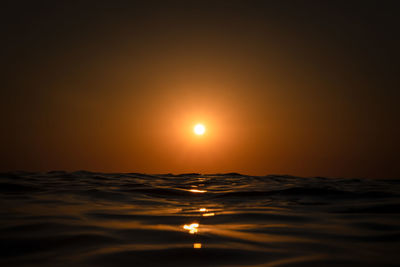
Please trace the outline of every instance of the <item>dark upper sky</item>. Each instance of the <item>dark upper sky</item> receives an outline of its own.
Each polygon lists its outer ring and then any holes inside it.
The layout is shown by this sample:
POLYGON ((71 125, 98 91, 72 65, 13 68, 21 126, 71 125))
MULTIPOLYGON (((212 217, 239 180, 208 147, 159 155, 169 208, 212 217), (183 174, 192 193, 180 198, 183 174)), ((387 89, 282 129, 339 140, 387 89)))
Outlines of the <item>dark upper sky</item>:
POLYGON ((284 173, 305 176, 318 176, 391 178, 400 176, 399 116, 399 75, 400 19, 397 1, 87 1, 4 1, 1 8, 1 111, 0 170, 17 170, 85 169, 98 171, 177 172, 223 172, 234 171, 252 174, 284 173), (202 138, 194 137, 190 129, 198 122, 205 123, 208 132, 202 138))

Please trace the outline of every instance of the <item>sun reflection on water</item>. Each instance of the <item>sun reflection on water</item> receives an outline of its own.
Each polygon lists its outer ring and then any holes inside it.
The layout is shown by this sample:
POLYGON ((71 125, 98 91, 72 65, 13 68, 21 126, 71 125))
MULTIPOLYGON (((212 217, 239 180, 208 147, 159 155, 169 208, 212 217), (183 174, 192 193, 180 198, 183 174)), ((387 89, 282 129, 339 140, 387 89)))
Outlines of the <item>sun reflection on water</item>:
POLYGON ((184 229, 189 231, 190 234, 194 234, 198 232, 198 230, 199 224, 197 223, 193 223, 189 225, 184 224, 186 225, 183 226, 184 229))
POLYGON ((193 246, 193 248, 198 249, 199 249, 203 246, 202 245, 201 243, 194 243, 193 246))
POLYGON ((204 193, 208 191, 204 190, 192 189, 188 190, 193 193, 204 193))

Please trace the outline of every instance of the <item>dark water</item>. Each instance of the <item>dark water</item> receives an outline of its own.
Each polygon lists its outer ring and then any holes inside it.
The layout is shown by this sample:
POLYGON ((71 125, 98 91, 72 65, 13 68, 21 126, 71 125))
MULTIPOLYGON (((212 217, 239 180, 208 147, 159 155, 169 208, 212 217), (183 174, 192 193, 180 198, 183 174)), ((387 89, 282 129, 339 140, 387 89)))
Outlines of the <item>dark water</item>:
POLYGON ((393 180, 375 180, 304 178, 277 176, 253 177, 235 174, 213 175, 186 174, 182 175, 109 174, 82 172, 65 172, 31 173, 0 173, 0 266, 400 266, 400 182, 393 180))

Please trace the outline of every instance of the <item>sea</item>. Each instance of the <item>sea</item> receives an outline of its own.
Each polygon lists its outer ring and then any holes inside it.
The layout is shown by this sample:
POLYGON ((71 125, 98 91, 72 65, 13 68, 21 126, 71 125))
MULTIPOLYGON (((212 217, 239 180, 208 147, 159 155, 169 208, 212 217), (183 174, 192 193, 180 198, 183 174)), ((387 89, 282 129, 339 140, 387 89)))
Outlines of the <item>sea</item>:
POLYGON ((47 172, 19 172, 0 173, 0 266, 203 266, 400 266, 400 180, 378 179, 348 179, 313 177, 298 177, 283 175, 250 176, 236 173, 214 174, 163 174, 76 172, 55 171, 47 172))

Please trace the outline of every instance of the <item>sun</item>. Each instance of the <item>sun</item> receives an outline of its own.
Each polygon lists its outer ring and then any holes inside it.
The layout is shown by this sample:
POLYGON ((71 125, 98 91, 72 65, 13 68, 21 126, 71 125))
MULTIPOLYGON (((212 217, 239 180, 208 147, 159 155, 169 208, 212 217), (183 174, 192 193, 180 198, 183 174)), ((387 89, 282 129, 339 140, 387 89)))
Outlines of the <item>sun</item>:
POLYGON ((199 123, 200 124, 196 124, 193 129, 194 133, 197 135, 203 135, 205 133, 206 129, 204 125, 199 123))

